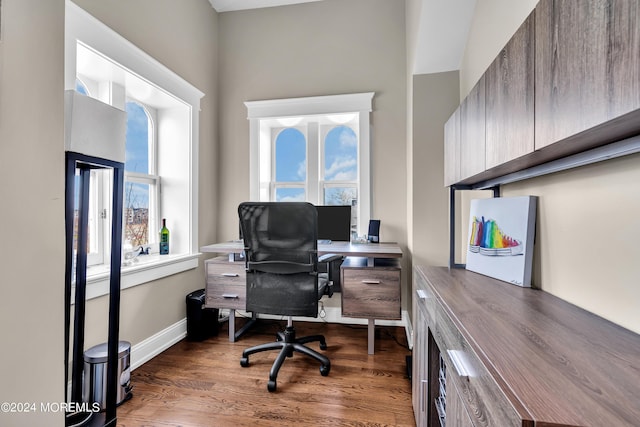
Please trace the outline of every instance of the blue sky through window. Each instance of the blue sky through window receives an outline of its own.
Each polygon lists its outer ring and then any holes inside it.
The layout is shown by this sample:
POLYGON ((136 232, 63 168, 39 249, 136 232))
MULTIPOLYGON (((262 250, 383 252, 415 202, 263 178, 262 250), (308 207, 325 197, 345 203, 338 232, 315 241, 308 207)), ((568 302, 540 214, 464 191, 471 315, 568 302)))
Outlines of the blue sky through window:
POLYGON ((149 119, 144 109, 140 104, 133 102, 126 102, 127 122, 125 170, 130 172, 149 173, 149 119))
POLYGON ((299 130, 292 128, 287 128, 280 133, 276 139, 275 150, 276 150, 275 157, 275 182, 304 182, 306 179, 306 140, 304 135, 299 130))
POLYGON ((325 161, 324 180, 329 181, 339 180, 354 181, 357 179, 357 138, 355 133, 351 128, 344 126, 338 126, 329 131, 325 140, 325 161))
MULTIPOLYGON (((149 173, 149 119, 143 107, 139 104, 135 102, 126 102, 127 122, 125 164, 125 171, 143 173, 149 173)), ((149 208, 149 185, 145 184, 128 182, 125 187, 125 208, 149 208)))

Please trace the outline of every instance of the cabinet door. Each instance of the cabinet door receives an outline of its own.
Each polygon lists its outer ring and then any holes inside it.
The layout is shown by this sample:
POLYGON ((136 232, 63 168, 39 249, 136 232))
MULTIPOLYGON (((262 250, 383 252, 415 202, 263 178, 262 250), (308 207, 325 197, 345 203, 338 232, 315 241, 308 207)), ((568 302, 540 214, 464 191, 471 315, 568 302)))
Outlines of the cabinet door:
POLYGON ((467 411, 458 390, 452 381, 447 380, 446 391, 446 400, 447 404, 446 409, 446 427, 474 427, 472 420, 467 411))
POLYGON ((460 145, 460 168, 461 180, 465 179, 485 171, 485 76, 483 75, 462 103, 460 107, 461 136, 460 145))
POLYGON ((445 124, 444 129, 444 185, 447 186, 454 184, 460 180, 460 107, 458 107, 445 124))
POLYGON ((534 22, 535 16, 533 12, 525 21, 495 59, 486 72, 486 168, 489 169, 534 151, 534 22))
POLYGON ((536 99, 535 148, 539 149, 640 108, 640 3, 636 0, 594 0, 586 1, 564 0, 541 0, 536 9, 536 48, 535 69, 536 99))
MULTIPOLYGON (((426 317, 424 313, 424 304, 418 300, 415 313, 415 323, 414 335, 415 339, 413 351, 412 380, 412 393, 414 413, 417 427, 426 427, 428 424, 428 405, 429 407, 428 394, 428 329, 426 317)), ((420 298, 419 294, 413 297, 420 298)))

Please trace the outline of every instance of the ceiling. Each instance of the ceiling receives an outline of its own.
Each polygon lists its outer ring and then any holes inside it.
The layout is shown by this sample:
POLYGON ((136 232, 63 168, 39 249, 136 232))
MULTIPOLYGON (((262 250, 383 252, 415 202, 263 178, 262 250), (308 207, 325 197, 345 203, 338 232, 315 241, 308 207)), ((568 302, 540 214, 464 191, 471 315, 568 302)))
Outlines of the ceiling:
MULTIPOLYGON (((426 74, 456 70, 460 68, 475 6, 477 0, 418 0, 420 7, 417 28, 416 50, 413 74, 426 74)), ((323 0, 209 0, 212 5, 217 12, 224 12, 305 3, 323 0)))

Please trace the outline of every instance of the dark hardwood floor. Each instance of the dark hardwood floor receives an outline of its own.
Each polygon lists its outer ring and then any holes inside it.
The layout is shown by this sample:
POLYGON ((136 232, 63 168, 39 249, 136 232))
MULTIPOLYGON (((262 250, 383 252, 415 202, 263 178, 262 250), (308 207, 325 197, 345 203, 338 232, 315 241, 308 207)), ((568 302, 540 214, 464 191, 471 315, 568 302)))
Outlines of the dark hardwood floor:
MULTIPOLYGON (((181 341, 133 372, 131 380, 134 387, 132 398, 117 409, 118 427, 145 426, 367 426, 415 426, 411 400, 411 388, 406 369, 406 357, 409 353, 404 328, 376 326, 375 355, 367 355, 367 326, 344 325, 315 322, 295 322, 297 336, 324 334, 329 348, 321 352, 331 359, 331 371, 327 377, 320 376, 319 363, 298 353, 286 360, 278 375, 277 392, 267 392, 268 374, 277 352, 273 351, 255 354, 249 357, 250 367, 242 368, 239 362, 244 348, 274 339, 276 330, 284 328, 285 321, 261 321, 235 343, 229 342, 226 323, 222 326, 219 335, 200 342, 181 341)), ((318 350, 318 343, 312 343, 311 347, 318 350)))

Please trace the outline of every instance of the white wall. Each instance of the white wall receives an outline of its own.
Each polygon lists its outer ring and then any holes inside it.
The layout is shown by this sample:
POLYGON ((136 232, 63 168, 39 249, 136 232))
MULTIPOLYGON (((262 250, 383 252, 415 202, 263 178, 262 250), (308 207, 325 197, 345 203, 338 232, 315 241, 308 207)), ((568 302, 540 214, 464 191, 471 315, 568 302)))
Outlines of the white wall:
MULTIPOLYGON (((638 287, 640 246, 635 243, 640 233, 640 185, 640 155, 623 158, 505 186, 503 196, 535 195, 539 198, 536 245, 534 256, 533 284, 540 288, 640 334, 640 285, 638 287)), ((461 71, 461 98, 465 96, 501 48, 533 9, 537 1, 486 0, 478 2, 461 71)))
POLYGON ((40 411, 40 402, 64 402, 64 264, 65 260, 64 209, 64 142, 63 97, 64 0, 2 0, 2 40, 0 44, 0 186, 2 241, 0 248, 0 335, 2 342, 0 357, 0 402, 33 402, 37 404, 36 412, 21 414, 0 412, 0 426, 63 426, 64 413, 47 414, 40 411))

